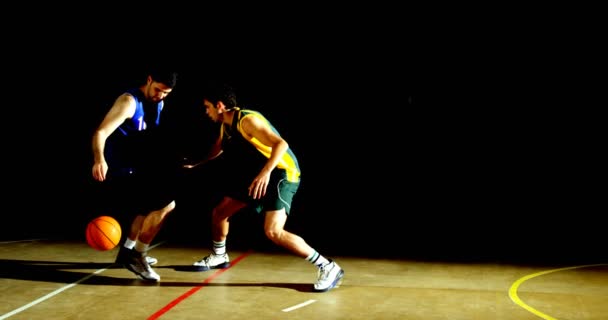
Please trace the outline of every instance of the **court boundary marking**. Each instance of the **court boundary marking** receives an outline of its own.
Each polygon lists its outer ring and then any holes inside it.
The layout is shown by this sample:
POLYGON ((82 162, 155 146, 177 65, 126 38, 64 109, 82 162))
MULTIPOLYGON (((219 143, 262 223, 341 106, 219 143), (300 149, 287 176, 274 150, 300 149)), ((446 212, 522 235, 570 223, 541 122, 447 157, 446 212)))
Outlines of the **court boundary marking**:
POLYGON ((555 269, 547 270, 527 275, 519 279, 512 284, 509 290, 509 296, 514 303, 539 317, 548 320, 558 320, 558 319, 541 312, 525 303, 519 298, 517 294, 517 290, 524 282, 528 280, 539 276, 561 271, 583 268, 600 266, 604 266, 608 265, 608 263, 602 263, 598 264, 591 264, 575 266, 559 268, 555 269))
POLYGON ((212 274, 203 280, 201 284, 197 286, 192 288, 186 292, 175 299, 171 301, 166 305, 157 311, 146 319, 157 319, 169 311, 174 307, 204 287, 214 279, 220 275, 224 272, 229 270, 243 259, 251 254, 254 251, 249 250, 230 262, 230 266, 226 268, 222 269, 218 269, 212 274))
MULTIPOLYGON (((99 269, 92 273, 78 280, 67 285, 61 287, 29 303, 11 311, 0 316, 0 320, 2 320, 12 316, 28 309, 62 292, 75 286, 80 283, 89 279, 90 278, 107 270, 114 263, 110 263, 106 268, 99 269)), ((11 243, 16 242, 37 241, 40 240, 48 240, 46 239, 27 239, 25 240, 11 241, 11 243)), ((151 246, 150 245, 150 249, 154 248, 166 242, 164 241, 151 246)))

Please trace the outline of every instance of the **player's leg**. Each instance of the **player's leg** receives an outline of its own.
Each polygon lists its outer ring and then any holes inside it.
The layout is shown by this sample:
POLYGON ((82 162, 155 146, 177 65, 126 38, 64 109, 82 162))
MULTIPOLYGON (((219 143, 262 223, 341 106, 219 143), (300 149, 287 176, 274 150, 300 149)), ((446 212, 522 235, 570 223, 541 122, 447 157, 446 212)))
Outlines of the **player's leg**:
POLYGON ((225 268, 229 266, 229 257, 226 251, 226 241, 229 230, 229 218, 233 215, 247 206, 247 203, 228 197, 224 197, 214 208, 212 211, 212 246, 213 252, 209 255, 198 261, 193 264, 194 268, 199 271, 205 271, 211 269, 225 268))
POLYGON ((301 237, 284 229, 288 215, 290 211, 292 201, 299 187, 299 182, 291 182, 281 177, 274 176, 270 179, 267 193, 263 204, 266 211, 264 223, 264 230, 267 237, 276 244, 285 248, 314 265, 318 268, 317 279, 314 285, 314 290, 320 292, 327 291, 339 285, 344 275, 343 269, 334 261, 323 256, 313 248, 301 237))

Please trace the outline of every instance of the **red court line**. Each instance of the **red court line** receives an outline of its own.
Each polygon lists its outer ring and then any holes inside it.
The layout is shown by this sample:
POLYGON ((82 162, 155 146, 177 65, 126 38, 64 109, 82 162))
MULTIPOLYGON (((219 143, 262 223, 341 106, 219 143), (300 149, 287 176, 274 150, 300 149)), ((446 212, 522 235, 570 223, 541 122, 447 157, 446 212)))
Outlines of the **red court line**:
POLYGON ((181 302, 190 296, 195 293, 209 283, 215 278, 234 266, 251 253, 251 250, 239 256, 234 260, 230 261, 230 267, 223 269, 219 269, 214 273, 205 279, 202 284, 191 289, 185 293, 169 303, 146 319, 157 319, 164 314, 181 302))

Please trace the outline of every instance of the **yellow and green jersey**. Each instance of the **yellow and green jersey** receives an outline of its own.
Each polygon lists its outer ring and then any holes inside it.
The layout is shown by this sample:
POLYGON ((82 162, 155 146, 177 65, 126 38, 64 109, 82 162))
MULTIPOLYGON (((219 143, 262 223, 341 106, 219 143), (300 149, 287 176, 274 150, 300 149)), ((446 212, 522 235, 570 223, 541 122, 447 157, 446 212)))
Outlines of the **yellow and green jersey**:
MULTIPOLYGON (((251 166, 259 171, 270 156, 272 151, 270 146, 265 145, 260 141, 245 134, 241 128, 242 120, 247 117, 256 117, 262 120, 265 125, 278 135, 281 136, 274 126, 259 112, 252 110, 235 108, 236 111, 234 119, 231 125, 222 124, 220 133, 221 137, 223 150, 229 154, 232 160, 238 165, 247 166, 251 166)), ((291 148, 288 148, 278 163, 277 168, 285 171, 287 180, 291 182, 298 182, 300 177, 300 168, 296 157, 291 148)))

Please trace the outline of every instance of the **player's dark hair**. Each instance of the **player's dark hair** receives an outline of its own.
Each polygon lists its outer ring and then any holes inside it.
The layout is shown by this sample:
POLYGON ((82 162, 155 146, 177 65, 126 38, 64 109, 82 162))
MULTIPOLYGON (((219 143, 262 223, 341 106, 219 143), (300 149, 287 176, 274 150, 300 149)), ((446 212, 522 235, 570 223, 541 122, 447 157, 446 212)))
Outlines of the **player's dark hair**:
POLYGON ((176 86, 178 73, 175 71, 171 69, 161 68, 155 68, 150 71, 150 75, 153 81, 161 83, 169 87, 169 88, 173 88, 176 86))
POLYGON ((227 109, 229 110, 237 107, 237 103, 236 92, 233 86, 224 82, 219 83, 211 83, 206 85, 203 91, 203 98, 215 105, 220 101, 223 102, 227 109))

